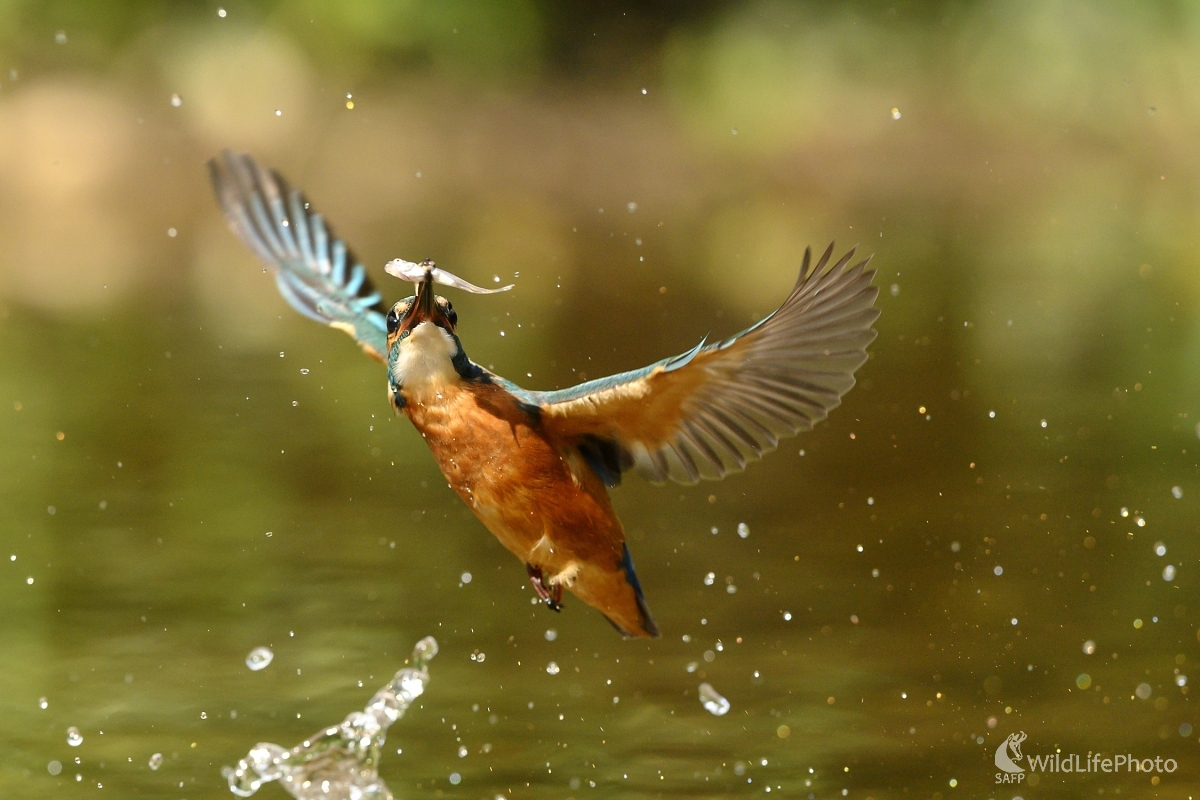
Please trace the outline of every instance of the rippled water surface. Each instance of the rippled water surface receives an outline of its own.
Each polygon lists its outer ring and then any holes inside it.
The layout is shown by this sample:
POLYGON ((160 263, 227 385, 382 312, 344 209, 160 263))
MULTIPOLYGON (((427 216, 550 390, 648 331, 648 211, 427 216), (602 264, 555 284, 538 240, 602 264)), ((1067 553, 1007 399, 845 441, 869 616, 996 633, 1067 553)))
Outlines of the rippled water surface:
MULTIPOLYGON (((509 23, 425 14, 402 42, 328 11, 319 43, 288 7, 175 19, 159 9, 129 30, 93 19, 0 21, 15 69, 0 84, 0 678, 0 797, 232 797, 223 774, 260 741, 291 747, 364 707, 428 635, 440 645, 425 691, 389 729, 378 772, 396 797, 528 798, 772 796, 822 798, 1188 797, 1200 783, 1200 740, 1191 679, 1199 664, 1200 259, 1195 256, 1200 21, 1139 6, 973 4, 935 12, 850 5, 710 4, 686 13, 651 4, 603 19, 510 2, 509 23), (431 257, 470 281, 517 284, 500 297, 453 296, 467 353, 529 388, 553 388, 644 364, 753 324, 787 295, 805 244, 860 243, 879 271, 879 335, 853 389, 827 421, 739 475, 694 487, 652 486, 631 476, 613 493, 661 640, 624 642, 598 614, 568 595, 561 614, 537 604, 524 571, 452 494, 409 422, 388 411, 384 371, 342 335, 297 317, 223 225, 209 195, 203 161, 226 145, 249 149, 293 178, 354 246, 390 301, 407 292, 381 271, 386 259, 431 257), (1094 754, 1170 760, 1172 773, 1039 773, 1030 759, 1094 754), (1021 733, 1021 783, 998 782, 997 751, 1021 733)), ((256 797, 285 797, 270 783, 256 797)))
MULTIPOLYGON (((622 641, 599 615, 571 600, 559 615, 535 604, 523 570, 469 515, 440 479, 407 422, 387 416, 377 368, 339 339, 297 329, 284 357, 229 354, 189 319, 112 335, 113 324, 53 326, 17 313, 6 320, 5 370, 23 405, 10 413, 6 472, 13 511, 4 553, 6 784, 18 792, 85 794, 96 788, 161 796, 216 797, 226 792, 220 773, 257 741, 294 742, 358 707, 402 664, 414 639, 432 631, 443 647, 429 690, 392 730, 381 772, 397 794, 559 796, 574 790, 614 795, 758 793, 877 796, 991 789, 995 747, 1012 731, 1028 732, 1027 747, 1171 755, 1191 774, 1196 744, 1186 677, 1197 657, 1194 596, 1196 474, 1193 424, 1170 419, 1151 435, 1129 435, 1127 423, 1150 411, 1153 394, 1129 392, 1087 403, 1051 402, 1016 391, 951 389, 935 358, 892 364, 913 347, 888 329, 886 298, 882 337, 858 387, 830 423, 739 477, 690 489, 629 484, 615 492, 648 597, 665 635, 658 642, 622 641), (701 702, 702 682, 728 700, 729 712, 715 717, 701 702)), ((1042 791, 1065 796, 1088 784, 1132 791, 1146 779, 1043 778, 1042 791)), ((945 354, 961 345, 961 327, 930 326, 945 354)))

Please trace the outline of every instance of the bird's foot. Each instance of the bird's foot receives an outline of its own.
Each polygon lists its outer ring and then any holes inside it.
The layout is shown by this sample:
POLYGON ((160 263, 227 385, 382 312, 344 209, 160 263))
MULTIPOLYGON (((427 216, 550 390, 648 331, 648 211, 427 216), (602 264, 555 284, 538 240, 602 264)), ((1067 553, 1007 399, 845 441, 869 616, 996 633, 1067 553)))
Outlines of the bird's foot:
POLYGON ((561 610, 562 590, 562 584, 548 585, 540 568, 527 563, 527 572, 535 591, 540 599, 545 603, 547 607, 556 612, 561 610))
POLYGON ((552 586, 560 587, 565 586, 569 588, 573 583, 578 575, 580 570, 580 566, 577 562, 572 560, 558 573, 549 577, 547 582, 552 586))

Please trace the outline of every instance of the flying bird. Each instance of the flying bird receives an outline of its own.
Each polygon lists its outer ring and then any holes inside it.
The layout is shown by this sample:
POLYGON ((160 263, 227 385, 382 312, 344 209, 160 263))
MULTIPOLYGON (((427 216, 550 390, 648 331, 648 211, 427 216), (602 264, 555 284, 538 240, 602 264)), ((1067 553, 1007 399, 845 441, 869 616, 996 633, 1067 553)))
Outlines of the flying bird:
POLYGON ((597 610, 625 637, 659 636, 608 493, 631 468, 652 481, 690 484, 740 471, 788 438, 822 421, 854 384, 854 372, 865 362, 877 314, 870 258, 851 264, 853 249, 832 264, 833 245, 815 262, 806 248, 795 287, 775 312, 741 333, 641 368, 556 391, 528 391, 472 362, 459 339, 459 319, 450 301, 434 293, 435 283, 473 292, 502 291, 481 289, 437 267, 433 262, 391 261, 385 271, 417 285, 415 294, 387 308, 348 249, 300 193, 246 155, 227 152, 208 163, 216 195, 231 228, 274 273, 280 293, 301 314, 350 334, 368 355, 387 365, 387 397, 396 412, 406 415, 425 440, 448 483, 496 538, 525 564, 536 594, 552 609, 559 610, 564 588, 597 610))

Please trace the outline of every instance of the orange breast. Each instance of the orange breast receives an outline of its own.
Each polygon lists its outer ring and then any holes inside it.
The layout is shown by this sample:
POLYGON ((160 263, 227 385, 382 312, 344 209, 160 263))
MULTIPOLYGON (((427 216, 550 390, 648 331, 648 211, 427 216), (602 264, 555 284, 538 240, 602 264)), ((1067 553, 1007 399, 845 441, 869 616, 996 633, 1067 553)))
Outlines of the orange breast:
POLYGON ((442 387, 435 395, 410 399, 404 410, 425 439, 449 484, 502 544, 520 558, 554 575, 570 567, 570 561, 615 563, 620 561, 624 536, 602 483, 581 461, 557 448, 505 390, 492 384, 463 384, 442 387))

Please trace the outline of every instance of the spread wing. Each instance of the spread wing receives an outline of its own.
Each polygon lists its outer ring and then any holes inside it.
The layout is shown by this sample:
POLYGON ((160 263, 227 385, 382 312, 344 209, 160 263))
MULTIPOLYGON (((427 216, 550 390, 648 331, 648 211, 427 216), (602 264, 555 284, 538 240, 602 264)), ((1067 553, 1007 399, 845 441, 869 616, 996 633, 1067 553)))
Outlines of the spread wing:
POLYGON ((301 314, 351 334, 368 354, 386 363, 386 312, 362 265, 351 255, 343 241, 333 236, 320 214, 314 211, 298 190, 290 189, 278 174, 262 170, 249 155, 226 152, 208 162, 215 193, 231 228, 275 274, 277 285, 284 298, 301 314))
POLYGON ((874 270, 866 269, 869 258, 849 267, 853 249, 830 267, 833 244, 811 269, 811 252, 806 250, 797 285, 779 309, 758 324, 723 342, 699 346, 688 352, 638 370, 585 383, 569 389, 535 395, 547 430, 566 441, 573 441, 600 476, 611 485, 629 465, 654 482, 670 478, 686 485, 704 479, 719 479, 776 448, 780 439, 811 428, 828 414, 854 384, 854 372, 867 358, 866 347, 877 335, 871 327, 879 312, 873 307, 878 291, 872 284, 874 270))

